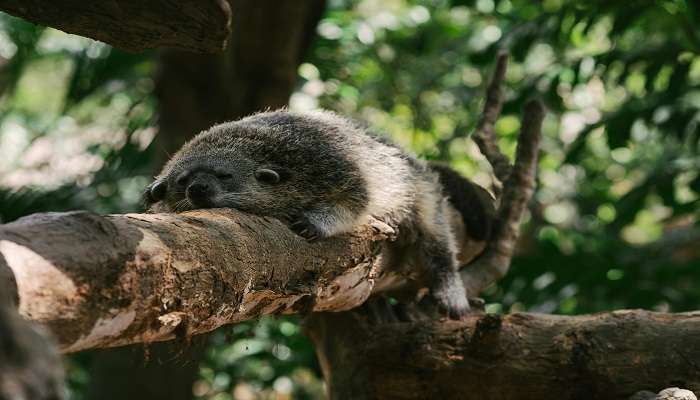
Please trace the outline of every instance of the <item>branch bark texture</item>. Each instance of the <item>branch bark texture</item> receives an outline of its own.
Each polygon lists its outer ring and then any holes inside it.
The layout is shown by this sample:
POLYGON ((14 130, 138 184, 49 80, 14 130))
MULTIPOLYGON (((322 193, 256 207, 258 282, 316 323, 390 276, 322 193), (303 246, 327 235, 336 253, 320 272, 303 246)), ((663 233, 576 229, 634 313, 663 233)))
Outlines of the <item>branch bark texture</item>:
POLYGON ((487 88, 483 110, 475 131, 472 137, 482 153, 491 165, 495 176, 502 184, 506 182, 511 171, 512 166, 508 158, 503 154, 498 146, 495 130, 495 125, 500 115, 505 98, 504 93, 504 87, 505 75, 507 70, 508 54, 504 52, 498 54, 494 71, 492 78, 487 88))
POLYGON ((392 229, 382 223, 355 234, 310 244, 299 238, 276 220, 256 217, 229 210, 207 210, 176 215, 144 214, 102 216, 85 212, 37 214, 0 227, 0 269, 10 269, 16 282, 20 315, 49 327, 57 339, 61 350, 65 352, 143 342, 151 342, 208 332, 222 325, 268 314, 299 311, 345 310, 359 305, 370 295, 381 260, 381 240, 392 229))
POLYGON ((0 10, 38 24, 48 26, 71 33, 99 40, 121 49, 136 52, 158 47, 173 47, 198 52, 219 52, 224 49, 231 31, 231 8, 226 0, 182 0, 178 1, 166 0, 141 1, 137 0, 100 1, 66 0, 47 1, 39 0, 0 0, 0 10))
MULTIPOLYGON (((52 329, 63 351, 163 340, 206 332, 224 324, 281 312, 342 311, 363 304, 386 269, 383 242, 393 232, 380 223, 349 235, 311 244, 299 239, 276 220, 255 217, 228 210, 194 211, 180 215, 116 215, 104 217, 84 212, 34 215, 0 227, 0 269, 10 270, 15 278, 21 314, 52 329)), ((478 393, 480 399, 540 399, 544 398, 599 399, 624 398, 642 389, 656 391, 673 385, 700 391, 700 335, 700 313, 670 314, 630 311, 575 317, 523 314, 505 316, 473 315, 461 321, 426 320, 393 323, 368 317, 364 309, 347 312, 313 314, 308 322, 333 398, 417 398, 465 398, 464 393, 478 393)))
POLYGON ((626 399, 643 389, 655 392, 671 386, 678 386, 695 391, 700 391, 700 335, 700 313, 664 314, 635 310, 580 316, 561 316, 519 313, 501 316, 491 314, 470 316, 461 321, 427 321, 392 323, 372 320, 363 309, 348 312, 313 315, 308 323, 326 379, 331 399, 479 399, 483 400, 600 399, 626 399))
POLYGON ((504 277, 509 268, 520 233, 520 223, 527 207, 528 202, 534 192, 542 125, 545 115, 544 107, 539 100, 531 100, 525 105, 522 118, 522 126, 517 145, 515 164, 507 176, 498 208, 495 228, 485 250, 477 260, 462 271, 463 280, 468 293, 479 293, 493 283, 504 277))

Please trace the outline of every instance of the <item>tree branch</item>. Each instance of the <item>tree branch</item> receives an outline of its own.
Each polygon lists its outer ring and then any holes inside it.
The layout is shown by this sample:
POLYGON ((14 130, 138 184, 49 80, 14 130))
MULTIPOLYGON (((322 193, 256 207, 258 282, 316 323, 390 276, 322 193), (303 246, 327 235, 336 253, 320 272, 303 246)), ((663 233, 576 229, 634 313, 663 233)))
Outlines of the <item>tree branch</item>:
POLYGON ((545 115, 544 107, 539 100, 531 100, 525 106, 522 119, 521 130, 518 140, 515 164, 504 185, 503 193, 498 210, 498 215, 495 228, 486 248, 477 260, 462 270, 462 276, 468 293, 472 295, 478 294, 489 285, 502 278, 507 273, 520 232, 520 222, 534 190, 542 123, 545 115))
POLYGON ((98 40, 124 50, 135 52, 158 47, 173 47, 198 52, 217 53, 223 50, 231 32, 231 10, 227 0, 183 0, 179 1, 157 0, 142 1, 138 0, 98 1, 70 0, 0 0, 0 10, 38 24, 53 27, 64 31, 98 40))
POLYGON ((505 183, 511 171, 511 165, 509 160, 499 149, 495 132, 495 124, 500 115, 504 101, 503 84, 507 68, 508 56, 507 52, 500 52, 497 57, 496 64, 492 78, 487 88, 486 97, 483 110, 475 131, 472 137, 478 146, 481 152, 491 164, 495 176, 501 183, 505 183))
POLYGON ((374 320, 364 305, 361 309, 338 313, 313 314, 306 325, 315 343, 331 399, 462 399, 471 397, 488 400, 593 399, 625 399, 641 389, 656 391, 677 385, 697 392, 700 387, 700 313, 663 314, 637 310, 578 316, 565 316, 519 313, 502 316, 491 314, 470 316, 460 321, 387 322, 374 320))
POLYGON ((347 310, 360 304, 371 294, 377 275, 383 270, 381 241, 393 233, 390 227, 377 221, 370 227, 360 229, 354 234, 310 244, 296 236, 277 220, 257 217, 230 210, 202 210, 179 214, 137 214, 102 216, 85 212, 37 214, 0 226, 0 271, 9 268, 13 273, 19 297, 19 312, 25 317, 47 326, 57 338, 60 350, 67 352, 85 349, 164 340, 207 332, 225 324, 255 318, 261 315, 300 311, 347 310))

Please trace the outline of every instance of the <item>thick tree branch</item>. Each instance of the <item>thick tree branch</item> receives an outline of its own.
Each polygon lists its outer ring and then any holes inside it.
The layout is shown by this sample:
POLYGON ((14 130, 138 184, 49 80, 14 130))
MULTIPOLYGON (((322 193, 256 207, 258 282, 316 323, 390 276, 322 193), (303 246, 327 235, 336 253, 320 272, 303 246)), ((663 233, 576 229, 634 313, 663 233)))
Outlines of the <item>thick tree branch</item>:
POLYGON ((460 321, 427 321, 390 323, 373 320, 363 305, 360 310, 338 313, 313 314, 307 323, 316 347, 332 399, 455 399, 476 398, 484 400, 599 399, 625 399, 643 388, 655 392, 671 386, 677 386, 696 391, 700 389, 700 313, 662 314, 643 311, 624 311, 582 316, 558 316, 538 314, 474 315, 460 321))
POLYGON ((300 311, 346 310, 361 304, 371 293, 377 276, 382 270, 381 241, 394 231, 378 221, 354 234, 309 244, 292 233, 277 220, 256 217, 229 210, 200 210, 177 215, 163 214, 139 214, 102 216, 85 212, 36 214, 0 227, 0 270, 9 268, 13 273, 19 296, 19 311, 25 317, 47 326, 56 336, 61 350, 67 352, 85 349, 164 340, 207 332, 225 324, 257 317, 264 314, 300 311))
POLYGON ((38 24, 52 27, 71 33, 99 40, 121 49, 136 52, 158 47, 173 47, 198 52, 219 52, 223 50, 231 32, 231 10, 227 0, 182 0, 178 1, 164 0, 128 0, 106 1, 64 0, 47 1, 43 0, 0 0, 0 10, 38 24))

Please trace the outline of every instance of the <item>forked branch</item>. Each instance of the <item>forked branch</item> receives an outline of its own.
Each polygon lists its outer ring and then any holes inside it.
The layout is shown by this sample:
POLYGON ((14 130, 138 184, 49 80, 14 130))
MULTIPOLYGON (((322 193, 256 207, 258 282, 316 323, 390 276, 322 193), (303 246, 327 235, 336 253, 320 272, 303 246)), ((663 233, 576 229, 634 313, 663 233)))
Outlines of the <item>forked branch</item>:
POLYGON ((468 293, 474 295, 479 293, 488 286, 501 278, 507 273, 520 232, 520 222, 534 190, 541 128, 545 113, 542 103, 537 100, 531 100, 526 105, 523 113, 522 128, 518 141, 515 164, 512 172, 504 184, 503 192, 498 211, 496 224, 491 238, 485 250, 475 261, 463 270, 462 274, 468 293))
POLYGON ((497 63, 493 78, 488 88, 483 114, 474 137, 481 151, 491 164, 497 179, 503 183, 494 231, 483 253, 461 272, 468 294, 475 296, 488 286, 501 278, 507 273, 520 232, 520 222, 534 190, 541 132, 545 111, 542 101, 534 99, 526 102, 521 120, 521 129, 517 145, 515 164, 511 166, 509 161, 498 148, 494 128, 495 122, 498 118, 503 104, 502 84, 506 69, 507 55, 501 52, 497 59, 497 63))

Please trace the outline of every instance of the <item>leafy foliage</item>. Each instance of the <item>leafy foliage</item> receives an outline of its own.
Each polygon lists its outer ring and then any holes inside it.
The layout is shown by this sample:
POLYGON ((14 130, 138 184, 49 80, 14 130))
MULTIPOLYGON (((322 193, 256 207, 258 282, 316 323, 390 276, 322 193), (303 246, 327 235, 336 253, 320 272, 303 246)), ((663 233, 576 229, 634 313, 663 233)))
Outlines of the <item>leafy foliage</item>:
POLYGON ((249 398, 255 395, 266 398, 287 397, 298 399, 323 398, 324 392, 323 385, 319 380, 320 372, 313 348, 305 337, 301 335, 297 319, 265 317, 258 321, 234 325, 227 333, 219 331, 215 334, 205 364, 202 368, 201 380, 196 383, 194 389, 195 395, 206 398, 227 398, 229 392, 236 398, 249 398))
POLYGON ((486 165, 464 139, 476 124, 481 96, 495 52, 506 49, 511 55, 508 100, 497 126, 504 150, 514 152, 519 110, 527 98, 536 94, 544 98, 550 111, 545 130, 539 189, 533 202, 520 256, 515 261, 510 275, 487 294, 491 310, 531 310, 568 313, 588 312, 624 307, 640 307, 679 311, 696 308, 699 298, 690 282, 700 274, 697 252, 686 252, 697 238, 698 196, 700 133, 700 34, 692 24, 700 15, 696 5, 686 1, 628 2, 545 1, 541 2, 479 0, 475 1, 419 1, 389 5, 366 1, 331 11, 319 27, 320 40, 311 60, 300 69, 306 81, 300 91, 315 99, 305 103, 332 108, 365 119, 428 158, 443 159, 484 185, 490 184, 486 165))

